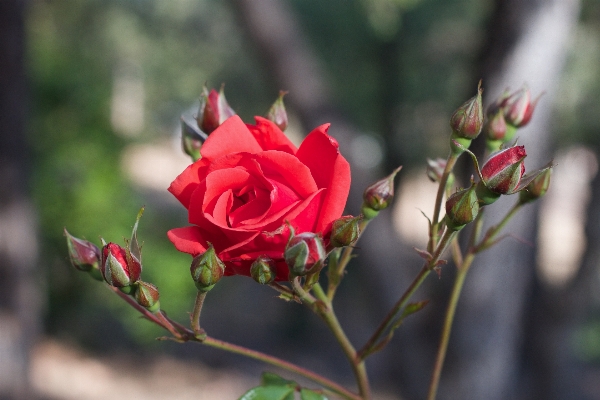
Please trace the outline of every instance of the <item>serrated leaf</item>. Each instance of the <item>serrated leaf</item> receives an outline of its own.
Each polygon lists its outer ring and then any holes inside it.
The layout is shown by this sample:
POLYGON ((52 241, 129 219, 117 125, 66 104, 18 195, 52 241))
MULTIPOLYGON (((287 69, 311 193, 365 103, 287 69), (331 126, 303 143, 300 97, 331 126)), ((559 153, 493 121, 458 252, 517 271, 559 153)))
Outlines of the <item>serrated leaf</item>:
POLYGON ((300 390, 301 400, 328 400, 327 397, 320 393, 307 389, 304 388, 300 390))
POLYGON ((270 372, 263 372, 261 379, 261 386, 289 386, 296 387, 297 383, 291 380, 287 380, 274 373, 270 372))
POLYGON ((295 389, 293 387, 281 386, 259 386, 251 389, 239 398, 239 400, 294 400, 294 393, 295 389))

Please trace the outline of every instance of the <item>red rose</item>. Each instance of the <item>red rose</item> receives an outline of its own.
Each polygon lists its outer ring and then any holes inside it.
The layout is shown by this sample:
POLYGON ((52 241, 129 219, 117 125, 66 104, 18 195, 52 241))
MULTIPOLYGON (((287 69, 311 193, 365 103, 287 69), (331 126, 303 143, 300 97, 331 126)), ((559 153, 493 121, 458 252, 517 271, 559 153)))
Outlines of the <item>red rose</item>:
POLYGON ((337 142, 327 134, 328 124, 320 126, 311 132, 297 149, 274 123, 260 117, 255 117, 256 125, 245 125, 238 116, 233 116, 213 131, 201 148, 202 158, 191 165, 171 183, 169 190, 188 210, 188 219, 192 226, 169 230, 168 236, 178 250, 195 256, 206 251, 210 242, 226 266, 225 275, 250 275, 250 268, 254 260, 263 255, 275 260, 277 280, 287 280, 288 270, 283 255, 290 233, 287 222, 295 229, 296 233, 307 232, 321 233, 326 239, 333 221, 342 216, 350 186, 350 166, 339 151, 337 142))

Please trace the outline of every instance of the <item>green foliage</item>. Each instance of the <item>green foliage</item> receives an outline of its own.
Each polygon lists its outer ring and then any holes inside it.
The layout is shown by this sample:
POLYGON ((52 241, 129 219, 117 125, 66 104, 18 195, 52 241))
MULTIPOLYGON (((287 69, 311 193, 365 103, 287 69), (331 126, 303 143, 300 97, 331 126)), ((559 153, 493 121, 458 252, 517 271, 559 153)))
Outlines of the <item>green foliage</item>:
POLYGON ((241 400, 294 400, 295 398, 294 394, 298 389, 300 392, 300 400, 328 400, 323 394, 304 388, 300 388, 296 382, 289 380, 287 380, 273 373, 268 372, 264 372, 261 379, 261 385, 251 389, 238 399, 241 400))

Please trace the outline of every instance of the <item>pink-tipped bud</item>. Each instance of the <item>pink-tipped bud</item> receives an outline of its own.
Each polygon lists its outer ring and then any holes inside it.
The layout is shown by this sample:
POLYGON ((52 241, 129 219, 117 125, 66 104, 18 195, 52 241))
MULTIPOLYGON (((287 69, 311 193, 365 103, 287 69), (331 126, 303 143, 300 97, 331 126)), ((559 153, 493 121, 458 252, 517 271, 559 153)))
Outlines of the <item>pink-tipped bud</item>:
POLYGON ((267 114, 267 119, 273 122, 284 132, 288 125, 288 118, 285 106, 283 100, 284 95, 288 93, 285 91, 280 91, 278 99, 272 105, 267 114))
POLYGON ((221 86, 219 93, 213 89, 209 90, 205 87, 203 88, 203 92, 200 98, 200 107, 196 118, 199 128, 206 134, 210 134, 227 119, 235 114, 235 112, 228 104, 224 94, 224 86, 221 86))
POLYGON ((330 240, 331 247, 343 247, 352 245, 358 240, 360 233, 360 223, 363 218, 362 215, 357 217, 351 216, 343 216, 333 222, 330 240))
POLYGON ((275 262, 269 256, 263 255, 257 258, 252 264, 250 270, 250 274, 253 279, 257 282, 261 284, 268 284, 274 281, 276 274, 275 262))
POLYGON ((321 268, 326 257, 326 253, 324 245, 319 235, 311 232, 305 232, 294 236, 290 240, 287 245, 284 254, 285 260, 293 275, 302 276, 307 274, 316 268, 321 268))
POLYGON ((457 192, 448 198, 445 205, 446 211, 446 225, 450 230, 457 231, 463 228, 467 224, 473 221, 479 213, 479 204, 476 192, 476 185, 473 184, 470 188, 457 192))
POLYGON ((75 268, 81 271, 88 272, 94 269, 98 269, 101 261, 101 253, 99 248, 92 243, 86 240, 80 239, 70 235, 68 231, 64 228, 64 233, 66 237, 68 248, 70 261, 75 268))
POLYGON ((479 199, 482 204, 490 204, 503 194, 513 194, 518 186, 525 171, 524 160, 527 155, 524 146, 515 146, 502 150, 492 155, 481 169, 481 173, 483 180, 478 186, 478 195, 479 199))
POLYGON ((532 101, 530 92, 528 87, 525 85, 519 90, 503 101, 503 107, 506 120, 507 123, 516 127, 523 127, 530 121, 536 105, 541 95, 532 101))
POLYGON ((482 91, 481 82, 479 82, 477 94, 462 105, 454 112, 450 120, 450 125, 452 129, 454 138, 460 138, 472 140, 476 138, 480 133, 482 128, 483 120, 482 91))
POLYGON ((120 288, 125 288, 129 287, 140 279, 142 267, 139 261, 129 252, 124 248, 114 243, 107 243, 102 249, 102 258, 101 273, 107 283, 112 286, 120 288))
POLYGON ((221 279, 224 274, 225 269, 225 265, 217 256, 213 246, 211 244, 208 249, 202 254, 195 257, 192 262, 190 269, 192 277, 199 292, 207 292, 211 290, 217 282, 221 279))
POLYGON ((396 175, 402 167, 399 167, 386 177, 374 183, 365 190, 363 194, 363 199, 362 212, 366 219, 371 219, 377 216, 378 212, 388 207, 394 196, 394 179, 396 175))
POLYGON ((156 312, 160 310, 159 292, 156 286, 150 283, 139 281, 136 284, 136 289, 134 295, 134 297, 138 304, 152 312, 156 312))

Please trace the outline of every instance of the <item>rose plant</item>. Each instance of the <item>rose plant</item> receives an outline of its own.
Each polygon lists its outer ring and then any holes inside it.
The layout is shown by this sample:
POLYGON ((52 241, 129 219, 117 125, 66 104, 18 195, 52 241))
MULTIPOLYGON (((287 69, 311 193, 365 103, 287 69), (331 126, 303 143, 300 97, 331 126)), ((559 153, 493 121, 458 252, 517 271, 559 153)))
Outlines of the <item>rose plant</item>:
MULTIPOLYGON (((78 269, 106 282, 111 289, 149 320, 168 330, 175 341, 199 343, 249 357, 297 374, 319 385, 320 389, 309 389, 270 373, 264 373, 261 384, 242 395, 241 400, 294 399, 297 392, 302 400, 323 400, 330 396, 359 400, 372 399, 365 360, 374 353, 383 350, 406 318, 424 308, 429 301, 410 301, 431 271, 441 274, 445 252, 452 246, 452 259, 457 270, 428 392, 428 400, 435 399, 459 296, 475 256, 496 243, 500 232, 521 207, 544 195, 548 189, 552 165, 525 176, 525 148, 515 144, 492 154, 481 169, 476 155, 467 148, 497 113, 488 113, 488 122, 484 122, 481 81, 476 95, 457 109, 450 119, 449 156, 429 162, 428 177, 439 185, 430 224, 426 250, 415 249, 424 260, 422 268, 363 345, 358 347, 351 343, 334 311, 333 300, 351 259, 355 244, 371 221, 393 202, 394 180, 401 167, 366 188, 359 216, 342 216, 350 189, 350 165, 340 153, 337 141, 328 134, 329 124, 322 125, 310 132, 298 148, 282 133, 288 123, 282 93, 265 118, 255 117, 255 124, 245 124, 227 104, 223 92, 204 90, 195 128, 183 121, 182 145, 193 162, 173 181, 168 189, 188 211, 189 226, 171 229, 167 235, 178 251, 193 255, 190 272, 197 291, 189 328, 169 318, 160 308, 158 287, 141 280, 142 260, 137 234, 140 212, 126 247, 104 242, 101 250, 92 243, 72 236, 65 231, 72 264, 78 269), (303 304, 320 317, 338 342, 355 376, 357 390, 353 391, 319 374, 279 358, 211 337, 199 323, 205 297, 223 276, 244 275, 276 290, 282 299, 303 304), (498 199, 518 192, 517 201, 500 222, 482 233, 485 209, 498 199), (476 176, 465 189, 455 186, 454 165, 464 153, 472 158, 476 176), (458 236, 467 224, 474 224, 465 248, 461 249, 458 236)), ((493 103, 503 114, 521 112, 515 130, 527 123, 535 106, 529 99, 528 91, 519 95, 505 96, 493 103)), ((486 135, 489 150, 508 143, 510 135, 486 135)))

